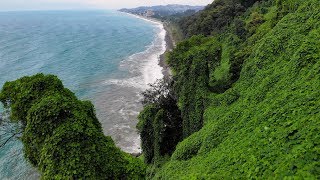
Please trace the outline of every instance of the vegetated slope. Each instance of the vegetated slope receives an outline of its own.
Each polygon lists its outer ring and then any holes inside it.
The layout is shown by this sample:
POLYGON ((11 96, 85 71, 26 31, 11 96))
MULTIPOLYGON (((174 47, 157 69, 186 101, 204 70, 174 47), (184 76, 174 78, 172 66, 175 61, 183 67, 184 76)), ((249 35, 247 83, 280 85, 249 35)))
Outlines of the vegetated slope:
MULTIPOLYGON (((205 37, 195 37, 180 44, 175 51, 169 55, 169 62, 175 73, 180 109, 189 106, 189 114, 199 113, 196 108, 205 104, 204 121, 201 129, 179 143, 169 161, 160 168, 155 175, 154 179, 207 179, 230 178, 281 178, 287 177, 320 179, 320 41, 320 2, 316 0, 287 0, 285 1, 270 1, 266 3, 259 3, 246 11, 243 16, 237 17, 226 32, 222 34, 203 41, 199 44, 195 44, 194 38, 198 38, 196 42, 205 37), (199 58, 210 48, 210 52, 219 58, 213 59, 199 58), (232 29, 242 23, 246 34, 241 40, 241 33, 236 34, 240 28, 232 29), (241 70, 240 76, 232 80, 232 75, 241 70), (213 44, 206 41, 216 42, 221 48, 212 48, 213 44), (229 87, 220 88, 225 82, 230 83, 229 87), (195 97, 196 103, 187 100, 191 97, 195 97)), ((189 124, 199 123, 197 117, 190 116, 189 124)))
POLYGON ((186 37, 190 37, 197 34, 208 35, 219 33, 225 31, 227 26, 232 22, 234 18, 243 14, 246 10, 249 7, 253 4, 258 1, 265 1, 263 0, 216 0, 210 4, 203 10, 192 16, 181 19, 179 25, 180 23, 181 28, 185 34, 186 37))
POLYGON ((194 13, 199 11, 203 9, 205 7, 203 6, 194 6, 184 5, 172 4, 168 4, 170 5, 149 6, 145 6, 129 9, 123 8, 125 9, 121 9, 118 11, 125 12, 140 15, 145 15, 147 11, 151 11, 155 14, 152 15, 152 17, 157 18, 162 18, 173 15, 183 13, 188 11, 192 11, 194 13))
POLYGON ((12 122, 22 123, 22 135, 21 139, 24 146, 24 153, 27 160, 40 171, 42 179, 143 179, 145 174, 144 164, 138 159, 134 158, 117 148, 111 137, 104 136, 101 125, 96 117, 93 105, 88 101, 79 101, 71 91, 65 88, 62 83, 56 76, 48 75, 38 74, 30 77, 24 77, 15 81, 10 82, 6 82, 0 94, 0 99, 3 104, 11 110, 10 118, 12 122))

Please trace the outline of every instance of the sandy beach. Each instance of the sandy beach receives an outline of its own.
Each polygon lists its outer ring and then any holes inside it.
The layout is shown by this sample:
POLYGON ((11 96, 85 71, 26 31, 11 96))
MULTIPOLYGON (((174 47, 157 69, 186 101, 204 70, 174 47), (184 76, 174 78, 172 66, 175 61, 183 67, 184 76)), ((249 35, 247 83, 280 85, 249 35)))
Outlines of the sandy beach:
POLYGON ((165 37, 165 43, 166 49, 164 53, 160 55, 159 60, 159 66, 163 68, 162 71, 163 76, 166 77, 171 76, 172 74, 169 66, 166 62, 165 56, 167 52, 169 52, 173 50, 176 44, 173 39, 172 34, 170 34, 169 28, 167 24, 167 23, 161 21, 161 20, 149 17, 142 16, 134 14, 123 12, 124 13, 129 15, 134 16, 138 18, 153 22, 158 24, 162 24, 163 28, 165 31, 166 32, 165 37))
POLYGON ((165 40, 166 44, 166 49, 165 53, 164 53, 160 56, 159 65, 163 68, 162 72, 165 77, 173 75, 172 74, 169 66, 166 62, 166 56, 165 58, 166 53, 172 51, 174 49, 175 45, 175 43, 172 36, 169 31, 168 25, 167 24, 162 22, 165 30, 166 32, 165 40))

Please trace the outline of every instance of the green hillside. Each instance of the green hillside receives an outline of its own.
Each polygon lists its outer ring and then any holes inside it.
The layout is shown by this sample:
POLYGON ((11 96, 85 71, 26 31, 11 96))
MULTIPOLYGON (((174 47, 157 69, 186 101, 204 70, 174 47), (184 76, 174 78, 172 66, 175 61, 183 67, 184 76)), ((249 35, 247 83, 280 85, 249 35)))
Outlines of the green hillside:
MULTIPOLYGON (((320 179, 320 48, 320 2, 316 0, 274 0, 257 2, 251 6, 243 6, 245 10, 241 15, 232 17, 229 23, 223 25, 222 32, 212 30, 211 34, 198 33, 206 36, 195 36, 180 43, 174 51, 168 55, 168 62, 174 73, 174 89, 177 95, 177 101, 182 117, 182 130, 184 140, 178 144, 174 152, 169 152, 161 157, 154 158, 148 169, 148 178, 161 179, 261 179, 305 178, 320 179)), ((212 13, 225 8, 210 5, 206 11, 212 13)), ((163 143, 156 138, 152 146, 156 147, 163 143)), ((155 128, 159 121, 153 121, 155 128)), ((195 25, 189 25, 192 31, 195 25)), ((152 122, 152 115, 147 118, 152 122)), ((166 131, 160 131, 163 136, 166 131)), ((201 14, 197 16, 206 16, 201 14)))
POLYGON ((89 102, 79 100, 70 90, 66 89, 56 76, 39 74, 5 83, 0 93, 0 100, 10 114, 11 122, 17 122, 22 126, 21 131, 25 157, 35 167, 39 170, 43 179, 215 179, 320 179, 320 0, 216 0, 201 11, 178 22, 186 39, 178 44, 176 48, 165 56, 174 76, 160 80, 143 93, 144 110, 140 113, 137 128, 141 136, 143 154, 139 159, 121 151, 110 137, 104 135, 100 123, 96 117, 93 105, 89 102))

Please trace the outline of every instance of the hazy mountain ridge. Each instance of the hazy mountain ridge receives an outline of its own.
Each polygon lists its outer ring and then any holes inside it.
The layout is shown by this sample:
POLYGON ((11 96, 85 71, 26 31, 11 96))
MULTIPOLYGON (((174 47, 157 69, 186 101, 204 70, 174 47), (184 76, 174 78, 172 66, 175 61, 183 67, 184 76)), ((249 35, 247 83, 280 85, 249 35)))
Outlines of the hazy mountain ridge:
POLYGON ((125 12, 140 15, 144 15, 149 11, 151 11, 155 14, 151 16, 158 16, 160 17, 173 15, 179 13, 183 13, 187 11, 192 11, 197 12, 204 9, 204 6, 193 6, 187 5, 169 4, 171 5, 167 5, 149 6, 143 6, 135 8, 130 9, 124 8, 125 9, 121 9, 118 11, 125 12))

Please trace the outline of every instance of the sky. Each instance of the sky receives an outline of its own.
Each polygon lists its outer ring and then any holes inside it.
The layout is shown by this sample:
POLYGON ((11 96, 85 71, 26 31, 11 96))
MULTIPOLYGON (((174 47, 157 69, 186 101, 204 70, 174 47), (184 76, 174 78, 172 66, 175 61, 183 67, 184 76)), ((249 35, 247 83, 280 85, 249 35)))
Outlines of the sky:
POLYGON ((172 4, 198 5, 206 5, 212 2, 214 0, 0 0, 0 11, 5 11, 28 10, 50 10, 81 9, 112 9, 129 8, 141 6, 161 5, 172 4))

